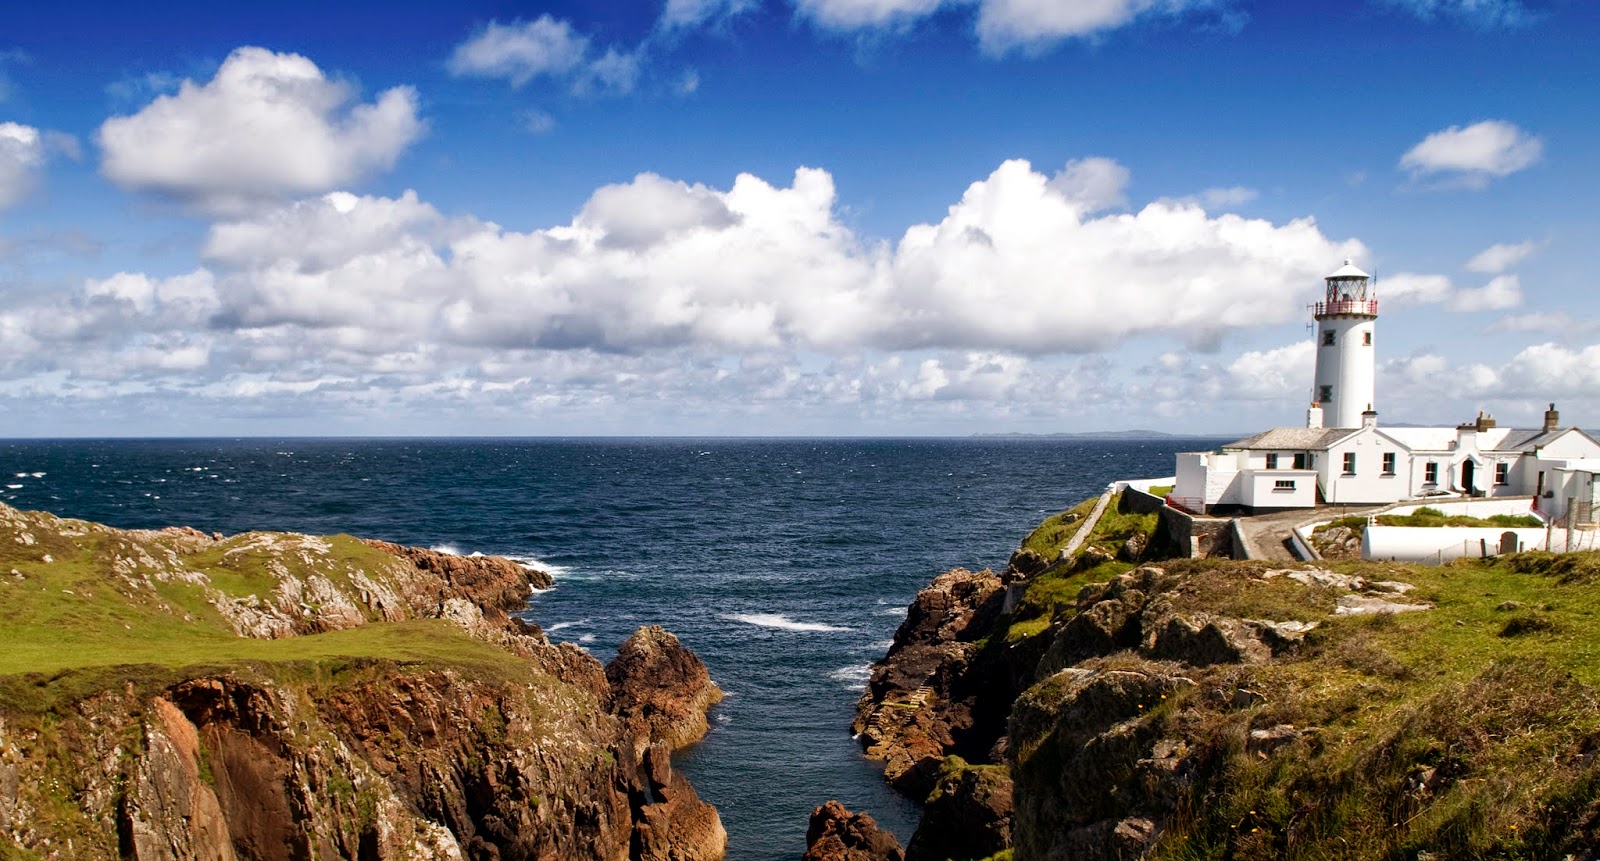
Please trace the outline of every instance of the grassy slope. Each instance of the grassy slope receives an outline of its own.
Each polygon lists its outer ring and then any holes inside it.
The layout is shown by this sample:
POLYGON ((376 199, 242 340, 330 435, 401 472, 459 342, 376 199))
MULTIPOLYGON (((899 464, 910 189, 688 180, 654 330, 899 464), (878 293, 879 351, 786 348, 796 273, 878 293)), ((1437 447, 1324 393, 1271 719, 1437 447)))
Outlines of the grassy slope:
POLYGON ((183 569, 203 574, 214 589, 233 597, 269 594, 277 581, 273 563, 299 574, 320 573, 345 589, 352 570, 380 580, 399 561, 346 535, 327 539, 328 555, 258 550, 259 535, 241 535, 197 552, 182 553, 180 538, 158 533, 131 533, 26 513, 26 526, 15 530, 0 522, 0 706, 20 704, 23 690, 49 685, 92 690, 102 682, 124 678, 181 678, 185 669, 364 659, 449 665, 498 676, 526 673, 524 662, 496 647, 472 639, 458 626, 440 619, 371 624, 347 630, 273 640, 241 638, 208 600, 204 586, 178 580, 149 579, 146 586, 133 587, 112 572, 118 560, 143 559, 167 568, 175 552, 183 569), (33 543, 17 540, 24 531, 33 543))
MULTIPOLYGON (((1545 858, 1600 789, 1600 633, 1600 553, 1569 554, 1525 553, 1495 561, 1465 561, 1443 567, 1354 562, 1326 565, 1341 573, 1414 584, 1411 598, 1436 605, 1431 611, 1371 617, 1331 617, 1332 600, 1281 579, 1263 582, 1256 575, 1267 565, 1220 560, 1163 562, 1170 572, 1205 574, 1182 600, 1189 608, 1248 618, 1320 622, 1300 656, 1233 671, 1236 684, 1264 693, 1265 703, 1243 713, 1182 696, 1154 706, 1156 719, 1185 723, 1185 733, 1235 738, 1248 729, 1287 723, 1316 730, 1279 755, 1264 757, 1219 740, 1213 765, 1222 778, 1169 826, 1157 855, 1166 858, 1414 858, 1423 847, 1450 857, 1545 858), (1436 787, 1416 789, 1430 775, 1439 775, 1436 787), (1208 724, 1192 726, 1196 709, 1208 724)), ((1132 565, 1112 561, 1086 570, 1060 563, 1034 579, 1003 634, 1010 643, 1028 639, 1074 613, 1078 589, 1128 570, 1132 565)), ((1107 544, 1142 524, 1123 517, 1098 525, 1094 542, 1107 544)), ((1037 545, 1060 539, 1058 514, 1028 538, 1037 545)))

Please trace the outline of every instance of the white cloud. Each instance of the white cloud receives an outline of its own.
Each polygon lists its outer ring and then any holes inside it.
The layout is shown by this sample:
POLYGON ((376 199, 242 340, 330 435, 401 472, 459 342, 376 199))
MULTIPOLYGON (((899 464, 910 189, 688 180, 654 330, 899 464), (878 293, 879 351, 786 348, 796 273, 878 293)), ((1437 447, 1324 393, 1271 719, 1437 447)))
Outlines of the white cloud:
MULTIPOLYGON (((50 381, 56 399, 117 398, 153 385, 221 400, 259 398, 252 412, 296 396, 336 416, 503 414, 511 421, 546 410, 589 417, 612 433, 620 404, 670 403, 700 430, 718 427, 718 412, 742 411, 754 427, 780 432, 800 405, 899 422, 922 416, 946 422, 977 405, 1043 421, 1067 402, 1114 412, 1128 392, 1101 356, 1089 356, 1068 373, 1054 354, 1093 353, 1146 334, 1177 344, 1213 345, 1223 332, 1296 317, 1332 260, 1363 254, 1359 243, 1329 241, 1309 218, 1284 224, 1209 214, 1190 202, 1157 201, 1132 212, 1102 214, 1108 191, 1120 192, 1127 172, 1111 160, 1085 161, 1053 178, 1020 161, 1007 162, 970 188, 939 222, 912 226, 896 244, 859 237, 842 222, 830 174, 803 167, 785 187, 743 174, 725 189, 648 175, 597 190, 570 222, 525 232, 439 212, 411 192, 392 198, 335 192, 214 223, 202 250, 203 269, 170 279, 129 272, 86 283, 72 298, 0 312, 0 379, 50 381)), ((1260 397, 1289 385, 1301 346, 1239 362, 1231 386, 1213 381, 1207 391, 1260 397)), ((1195 400, 1195 393, 1174 382, 1139 389, 1169 412, 1195 400)))
POLYGON ((568 22, 545 14, 532 21, 502 24, 494 20, 455 48, 446 67, 454 75, 505 79, 517 88, 540 77, 566 81, 575 92, 630 92, 636 85, 640 70, 640 58, 638 52, 622 52, 613 47, 596 54, 589 37, 580 33, 568 22))
POLYGON ((1376 293, 1383 307, 1391 308, 1440 303, 1450 298, 1456 290, 1448 277, 1432 274, 1400 273, 1383 278, 1376 286, 1376 293))
POLYGON ((1382 0, 1383 4, 1407 11, 1426 21, 1431 21, 1442 17, 1449 18, 1479 29, 1506 29, 1524 26, 1536 20, 1536 16, 1519 0, 1382 0))
POLYGON ((1469 271, 1492 275, 1496 275, 1504 272, 1532 254, 1538 248, 1532 240, 1513 244, 1495 244, 1480 252, 1467 262, 1466 267, 1469 271))
POLYGON ((1471 188, 1482 188, 1493 179, 1503 177, 1527 168, 1538 162, 1542 155, 1543 145, 1541 140, 1510 123, 1498 120, 1486 120, 1467 126, 1453 126, 1429 135, 1403 155, 1399 164, 1416 178, 1437 177, 1449 183, 1471 188))
POLYGON ((794 0, 798 13, 825 28, 846 31, 902 27, 946 9, 977 6, 975 30, 984 51, 999 56, 1013 50, 1037 50, 1066 39, 1090 37, 1128 25, 1142 18, 1175 17, 1199 10, 1223 9, 1231 4, 1221 0, 1037 0, 794 0))
POLYGON ((794 0, 798 12, 826 28, 841 30, 854 30, 902 23, 922 18, 935 12, 945 0, 794 0))
POLYGON ((1199 194, 1199 202, 1208 209, 1222 209, 1239 206, 1255 200, 1259 195, 1256 190, 1242 186, 1205 189, 1199 194))
POLYGON ((212 80, 201 85, 185 79, 176 94, 160 96, 135 114, 110 118, 99 128, 98 139, 104 154, 102 172, 114 182, 128 189, 152 191, 213 210, 232 211, 264 200, 324 191, 391 167, 402 152, 424 132, 414 89, 402 86, 383 91, 373 102, 349 105, 355 95, 351 85, 327 78, 309 58, 243 46, 230 53, 212 80))
POLYGON ((1489 310, 1502 310, 1515 307, 1521 304, 1522 296, 1519 279, 1516 275, 1501 275, 1494 278, 1482 287, 1459 289, 1446 303, 1446 308, 1452 311, 1467 312, 1489 310))
POLYGON ((1269 350, 1246 352, 1229 364, 1225 383, 1227 395, 1231 398, 1297 401, 1309 395, 1315 360, 1315 348, 1308 338, 1294 343, 1269 350))
POLYGON ((0 210, 16 204, 32 189, 37 173, 45 162, 45 146, 43 137, 38 129, 12 122, 0 122, 0 210))
POLYGON ((540 135, 547 134, 555 130, 558 124, 554 116, 543 110, 531 109, 523 115, 523 128, 531 134, 540 135))
POLYGON ((1070 200, 1078 201, 1087 207, 1086 212, 1126 206, 1127 201, 1124 192, 1131 175, 1126 167, 1112 159, 1101 157, 1089 157, 1071 161, 1050 182, 1051 188, 1070 200))
POLYGON ((668 0, 657 25, 663 29, 691 28, 719 22, 735 16, 756 7, 758 0, 668 0))
POLYGON ((1067 38, 1089 36, 1124 26, 1141 17, 1176 16, 1192 10, 1213 7, 1217 4, 1208 0, 1079 0, 1075 3, 1056 0, 981 0, 977 26, 980 42, 987 51, 1002 54, 1011 49, 1037 47, 1067 38))

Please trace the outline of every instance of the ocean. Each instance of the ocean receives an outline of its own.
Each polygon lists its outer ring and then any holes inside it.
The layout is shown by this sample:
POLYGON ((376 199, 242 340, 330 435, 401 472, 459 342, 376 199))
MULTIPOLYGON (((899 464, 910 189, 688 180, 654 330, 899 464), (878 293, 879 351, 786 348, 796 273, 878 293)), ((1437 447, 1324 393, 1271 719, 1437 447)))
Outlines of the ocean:
POLYGON ((905 842, 916 825, 917 807, 889 790, 847 730, 870 663, 882 655, 915 592, 940 572, 955 566, 1001 568, 1022 537, 1041 519, 1100 492, 1110 480, 1171 475, 1174 452, 1213 447, 1217 439, 1103 440, 1034 438, 913 439, 606 439, 321 439, 0 441, 0 499, 11 505, 137 529, 179 524, 227 534, 257 529, 352 534, 459 552, 507 555, 537 564, 556 575, 556 587, 531 598, 526 616, 555 640, 576 642, 604 662, 639 625, 662 624, 702 657, 728 698, 714 710, 707 739, 679 755, 678 767, 719 811, 729 834, 731 861, 799 858, 809 812, 830 797, 867 811, 905 842))

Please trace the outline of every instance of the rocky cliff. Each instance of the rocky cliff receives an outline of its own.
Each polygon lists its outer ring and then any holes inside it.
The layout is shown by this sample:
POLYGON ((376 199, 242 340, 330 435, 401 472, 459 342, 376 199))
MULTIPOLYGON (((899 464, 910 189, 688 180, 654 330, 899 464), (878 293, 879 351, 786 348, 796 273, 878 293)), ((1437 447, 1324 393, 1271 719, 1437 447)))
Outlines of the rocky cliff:
POLYGON ((726 843, 717 815, 670 766, 670 751, 699 737, 689 726, 718 695, 697 658, 659 628, 640 632, 654 675, 645 687, 637 650, 625 650, 609 670, 572 645, 553 645, 518 617, 531 587, 549 587, 549 577, 506 559, 458 556, 349 538, 260 533, 223 537, 182 529, 127 531, 0 506, 0 620, 7 643, 0 657, 0 857, 67 859, 719 859, 726 843), (641 701, 674 715, 675 724, 638 719, 641 701))
POLYGON ((1032 549, 1018 552, 1002 574, 957 570, 942 575, 918 595, 860 703, 854 729, 893 785, 925 803, 924 819, 905 850, 906 859, 979 859, 1008 853, 1016 859, 1249 858, 1600 858, 1600 658, 1589 615, 1599 611, 1600 556, 1531 554, 1432 568, 1350 562, 1280 567, 1225 560, 1121 561, 1109 550, 1055 563, 1032 549))

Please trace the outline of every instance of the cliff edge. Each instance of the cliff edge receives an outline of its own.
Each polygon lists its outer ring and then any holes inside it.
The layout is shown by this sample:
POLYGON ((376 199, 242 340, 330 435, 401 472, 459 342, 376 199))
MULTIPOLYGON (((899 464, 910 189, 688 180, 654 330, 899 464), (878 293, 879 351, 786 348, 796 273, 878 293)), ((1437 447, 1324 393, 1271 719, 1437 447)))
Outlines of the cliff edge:
POLYGON ((1076 560, 1057 559, 1051 551, 1071 538, 1071 514, 1053 516, 1028 538, 1003 572, 947 571, 919 594, 859 703, 854 729, 893 785, 925 804, 923 821, 906 848, 906 859, 1361 858, 1600 858, 1600 654, 1590 620, 1600 609, 1600 554, 1522 554, 1438 567, 1352 562, 1277 567, 1252 561, 1155 559, 1138 515, 1111 511, 1076 560))
MULTIPOLYGON (((227 537, 186 529, 124 530, 0 506, 0 619, 7 645, 0 653, 0 857, 63 859, 721 859, 726 843, 716 812, 670 769, 670 751, 690 736, 639 727, 620 704, 663 693, 638 690, 635 678, 608 679, 607 669, 574 645, 554 645, 519 617, 531 588, 550 586, 549 576, 503 558, 459 556, 359 539, 259 532, 227 537)), ((701 709, 713 700, 709 678, 684 675, 683 701, 701 709)), ((651 634, 670 664, 691 669, 699 663, 680 643, 651 634)))

